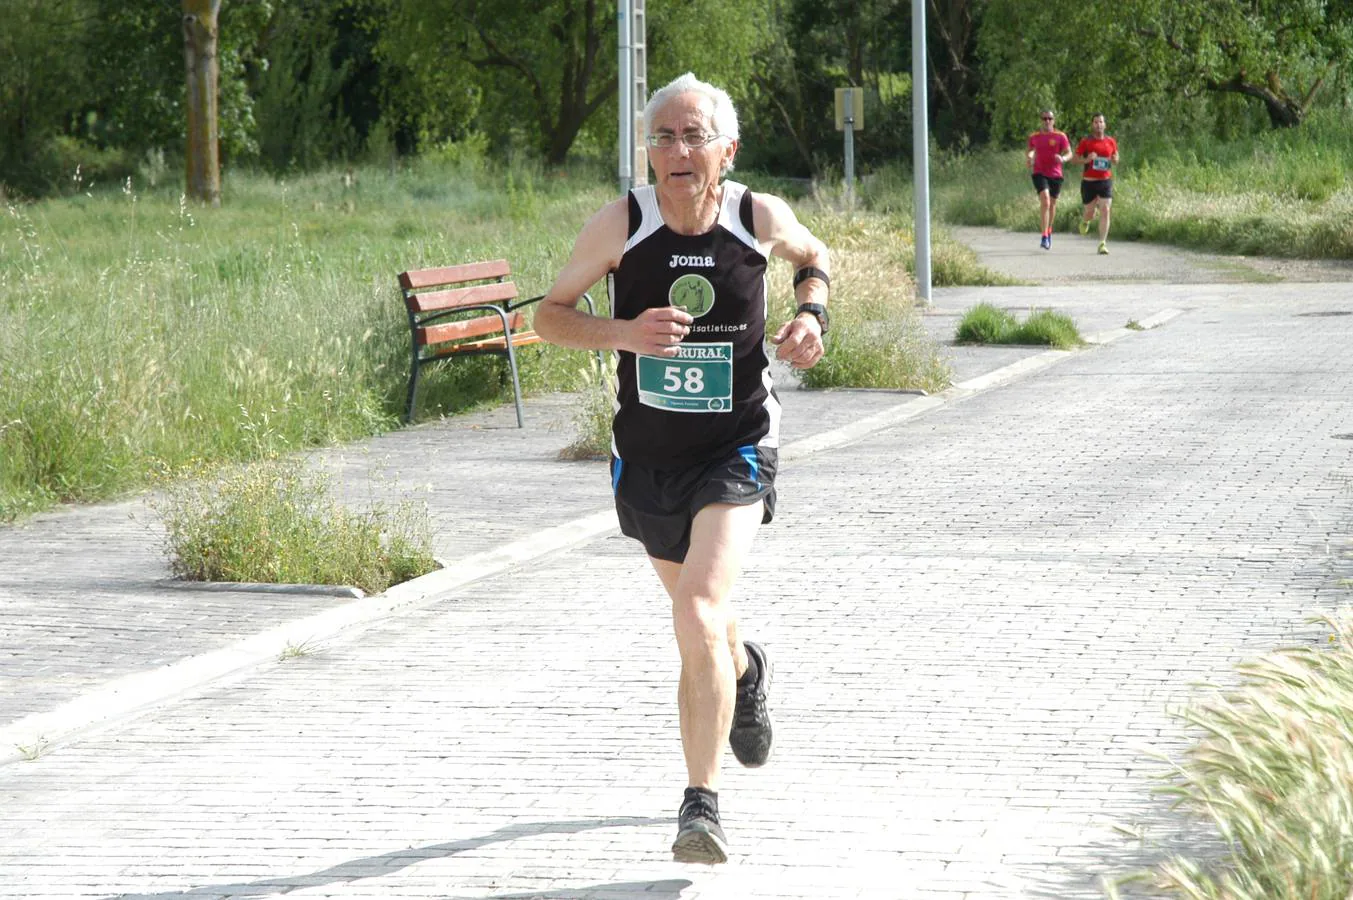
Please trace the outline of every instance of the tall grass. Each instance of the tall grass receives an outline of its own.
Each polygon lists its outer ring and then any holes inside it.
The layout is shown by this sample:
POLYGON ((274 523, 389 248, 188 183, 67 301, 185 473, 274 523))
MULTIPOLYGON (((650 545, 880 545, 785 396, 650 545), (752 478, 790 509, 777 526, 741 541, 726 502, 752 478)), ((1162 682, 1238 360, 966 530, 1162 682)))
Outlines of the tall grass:
POLYGON ((1128 884, 1146 887, 1152 895, 1208 900, 1344 900, 1353 895, 1353 619, 1348 610, 1324 621, 1332 628, 1329 647, 1279 651, 1240 666, 1241 686, 1193 704, 1180 715, 1196 730, 1197 740, 1168 779, 1168 790, 1188 813, 1209 820, 1228 849, 1220 859, 1177 855, 1150 871, 1120 878, 1108 884, 1111 897, 1128 884))
MULTIPOLYGON (((910 231, 897 215, 866 210, 845 213, 833 205, 806 205, 804 222, 831 250, 833 277, 830 303, 831 327, 825 339, 826 355, 816 366, 801 373, 806 387, 862 387, 941 390, 950 384, 952 369, 938 345, 925 334, 916 305, 914 281, 908 267, 913 258, 910 231)), ((794 300, 787 266, 771 270, 772 304, 784 319, 794 314, 794 300)))
MULTIPOLYGON (((222 207, 211 211, 185 204, 177 190, 126 184, 33 205, 4 207, 0 253, 0 521, 58 502, 103 500, 149 483, 154 473, 196 460, 241 461, 357 438, 399 426, 408 376, 409 336, 395 275, 406 269, 505 256, 524 295, 544 292, 562 267, 583 222, 615 194, 608 175, 598 171, 550 172, 528 162, 491 166, 480 153, 453 146, 408 164, 328 171, 285 181, 239 173, 226 180, 222 207)), ((910 226, 883 201, 876 208, 846 209, 837 197, 812 194, 794 204, 833 250, 836 266, 830 360, 809 377, 810 384, 937 388, 947 384, 947 367, 915 318, 910 226)), ((500 401, 510 394, 499 359, 480 358, 427 368, 420 389, 419 414, 426 417, 500 401)), ((571 390, 584 385, 583 355, 547 345, 520 354, 523 390, 571 390)), ((937 283, 981 281, 989 277, 959 245, 942 243, 937 283)), ((780 322, 794 313, 787 264, 772 264, 773 319, 780 322)))
MULTIPOLYGON (((136 185, 29 206, 8 205, 0 247, 0 520, 60 501, 98 501, 145 483, 154 470, 195 459, 240 460, 367 435, 396 426, 408 373, 408 331, 394 276, 407 268, 502 256, 510 259, 523 292, 543 292, 565 259, 580 223, 613 193, 602 180, 553 178, 525 164, 505 172, 471 171, 424 161, 404 168, 328 172, 284 182, 241 174, 228 179, 221 210, 188 207, 173 190, 144 191, 136 185)), ((504 390, 495 359, 431 368, 419 401, 424 416, 498 398, 504 390)), ((548 347, 521 355, 525 389, 571 387, 579 365, 576 353, 548 347)))
MULTIPOLYGON (((1148 240, 1238 254, 1314 258, 1353 258, 1353 125, 1332 109, 1313 116, 1304 126, 1227 141, 1172 136, 1160 130, 1120 135, 1121 163, 1116 167, 1112 227, 1115 238, 1148 240)), ((942 158, 933 171, 935 210, 947 222, 1031 231, 1037 224, 1037 203, 1026 171, 1022 150, 987 150, 942 158)), ((1069 232, 1079 211, 1079 173, 1073 165, 1068 171, 1059 207, 1058 228, 1069 232)))

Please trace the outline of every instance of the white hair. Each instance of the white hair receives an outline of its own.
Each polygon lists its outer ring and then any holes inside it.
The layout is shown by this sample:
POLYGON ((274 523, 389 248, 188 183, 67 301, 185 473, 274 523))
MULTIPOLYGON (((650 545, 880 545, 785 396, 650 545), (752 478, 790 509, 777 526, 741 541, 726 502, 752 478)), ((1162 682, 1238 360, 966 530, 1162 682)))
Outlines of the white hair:
MULTIPOLYGON (((710 113, 710 126, 716 134, 735 140, 739 138, 739 130, 737 113, 729 95, 723 90, 699 79, 693 73, 687 72, 660 88, 652 94, 643 111, 645 132, 651 134, 653 130, 653 120, 659 109, 673 97, 686 93, 694 93, 709 99, 713 107, 710 113)), ((733 167, 733 162, 727 161, 721 165, 719 176, 725 176, 733 167)))

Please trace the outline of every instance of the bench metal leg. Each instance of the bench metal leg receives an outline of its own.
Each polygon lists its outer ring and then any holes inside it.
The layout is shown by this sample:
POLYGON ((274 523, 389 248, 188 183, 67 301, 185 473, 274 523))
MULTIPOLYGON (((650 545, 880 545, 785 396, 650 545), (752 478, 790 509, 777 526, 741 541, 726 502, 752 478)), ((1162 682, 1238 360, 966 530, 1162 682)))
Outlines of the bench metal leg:
POLYGON ((506 354, 511 375, 518 427, 524 429, 523 409, 518 374, 512 342, 509 334, 506 344, 506 354))
POLYGON ((419 362, 415 356, 412 366, 410 379, 408 388, 405 421, 406 424, 411 424, 414 412, 417 388, 419 379, 420 369, 419 362))

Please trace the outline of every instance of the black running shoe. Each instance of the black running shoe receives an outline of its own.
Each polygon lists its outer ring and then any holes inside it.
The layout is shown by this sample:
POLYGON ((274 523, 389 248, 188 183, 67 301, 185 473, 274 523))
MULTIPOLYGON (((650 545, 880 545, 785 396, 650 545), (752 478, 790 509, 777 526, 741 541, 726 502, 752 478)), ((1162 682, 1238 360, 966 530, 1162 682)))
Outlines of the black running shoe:
POLYGON ((740 763, 747 767, 758 767, 764 765, 769 758, 772 741, 772 723, 767 704, 767 697, 771 681, 771 666, 765 651, 759 644, 747 640, 744 644, 747 653, 757 664, 758 676, 754 684, 738 683, 735 707, 729 742, 735 756, 740 763))
POLYGON ((720 864, 727 861, 727 843, 720 824, 716 799, 694 788, 687 787, 679 813, 679 831, 672 847, 674 861, 681 863, 720 864))

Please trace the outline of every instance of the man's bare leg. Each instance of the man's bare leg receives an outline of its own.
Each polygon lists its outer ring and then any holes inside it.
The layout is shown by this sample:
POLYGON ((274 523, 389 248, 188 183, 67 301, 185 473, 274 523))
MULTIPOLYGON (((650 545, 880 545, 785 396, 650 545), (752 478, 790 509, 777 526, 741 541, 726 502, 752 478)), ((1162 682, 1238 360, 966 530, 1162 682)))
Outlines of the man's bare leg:
POLYGON ((728 740, 736 694, 736 677, 747 669, 746 651, 738 638, 737 623, 728 598, 762 520, 762 503, 745 506, 714 504, 704 507, 693 520, 690 548, 684 564, 655 559, 650 560, 672 599, 673 619, 682 665, 678 696, 682 739, 690 786, 717 792, 722 751, 728 740))
POLYGON ((1055 201, 1053 201, 1048 190, 1039 191, 1040 211, 1040 235, 1046 235, 1050 229, 1052 220, 1052 212, 1055 206, 1055 201))

